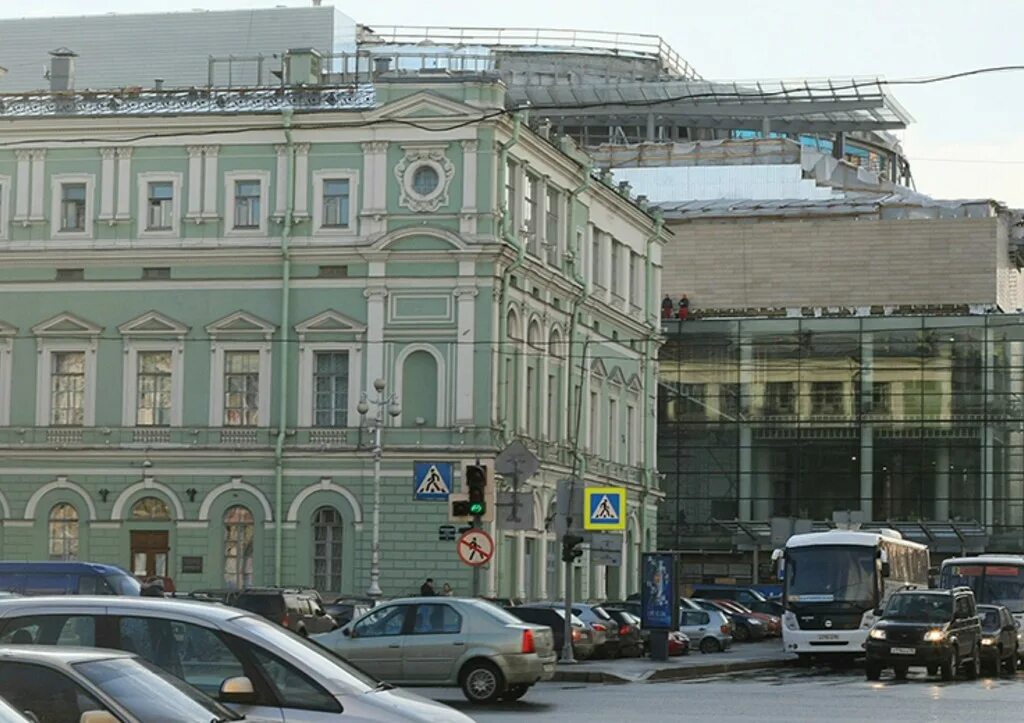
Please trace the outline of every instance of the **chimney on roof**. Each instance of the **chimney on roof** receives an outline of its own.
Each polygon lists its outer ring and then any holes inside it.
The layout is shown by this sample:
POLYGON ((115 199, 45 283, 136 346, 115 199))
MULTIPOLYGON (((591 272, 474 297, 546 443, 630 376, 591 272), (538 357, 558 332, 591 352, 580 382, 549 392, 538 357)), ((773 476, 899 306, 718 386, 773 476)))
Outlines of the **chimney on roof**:
POLYGON ((154 81, 154 89, 157 91, 162 91, 164 84, 164 79, 160 78, 156 78, 154 81))
POLYGON ((321 76, 323 65, 323 57, 318 51, 312 48, 290 49, 285 56, 285 83, 290 86, 305 85, 319 85, 321 81, 321 76))
POLYGON ((75 60, 77 54, 64 46, 49 52, 51 57, 49 74, 50 90, 55 92, 73 90, 74 86, 75 60))

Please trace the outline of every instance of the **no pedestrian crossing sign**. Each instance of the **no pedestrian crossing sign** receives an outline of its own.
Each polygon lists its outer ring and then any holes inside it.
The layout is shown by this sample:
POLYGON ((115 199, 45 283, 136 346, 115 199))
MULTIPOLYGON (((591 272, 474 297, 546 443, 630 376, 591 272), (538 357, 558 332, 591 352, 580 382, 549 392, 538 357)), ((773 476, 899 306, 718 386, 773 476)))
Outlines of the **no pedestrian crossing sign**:
POLYGON ((431 461, 423 462, 416 461, 414 465, 414 499, 418 501, 429 501, 433 500, 444 501, 448 500, 452 486, 452 463, 431 461))
POLYGON ((626 489, 617 487, 598 487, 596 488, 586 488, 584 494, 584 530, 625 530, 626 489))
POLYGON ((457 553, 461 561, 466 564, 474 567, 486 564, 494 555, 494 542, 490 535, 484 530, 474 528, 467 531, 461 536, 457 544, 457 553))

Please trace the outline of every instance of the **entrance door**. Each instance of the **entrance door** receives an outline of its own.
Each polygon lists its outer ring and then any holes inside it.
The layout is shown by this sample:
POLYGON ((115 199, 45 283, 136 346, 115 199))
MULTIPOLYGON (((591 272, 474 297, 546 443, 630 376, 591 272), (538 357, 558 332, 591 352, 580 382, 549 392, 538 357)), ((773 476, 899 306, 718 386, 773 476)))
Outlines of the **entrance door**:
POLYGON ((168 578, 169 540, 169 531, 130 531, 131 560, 131 572, 138 578, 145 580, 153 577, 168 578))

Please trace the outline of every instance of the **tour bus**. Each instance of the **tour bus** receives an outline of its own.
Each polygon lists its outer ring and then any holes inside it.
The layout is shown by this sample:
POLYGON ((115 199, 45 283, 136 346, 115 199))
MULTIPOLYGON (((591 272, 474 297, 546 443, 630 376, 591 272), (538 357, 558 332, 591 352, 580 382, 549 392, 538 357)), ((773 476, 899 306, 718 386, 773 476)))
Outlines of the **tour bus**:
POLYGON ((783 579, 783 638, 785 650, 795 653, 805 662, 815 657, 836 659, 862 654, 867 631, 875 623, 875 610, 884 606, 891 593, 911 584, 927 587, 929 566, 928 550, 926 546, 903 539, 899 532, 891 530, 870 531, 832 530, 826 532, 799 534, 789 538, 784 549, 775 551, 772 558, 780 561, 780 574, 783 579))
POLYGON ((979 604, 1005 605, 1017 621, 1024 624, 1024 556, 987 554, 979 556, 947 559, 942 563, 939 580, 939 586, 947 589, 959 586, 968 586, 974 591, 976 599, 979 604))

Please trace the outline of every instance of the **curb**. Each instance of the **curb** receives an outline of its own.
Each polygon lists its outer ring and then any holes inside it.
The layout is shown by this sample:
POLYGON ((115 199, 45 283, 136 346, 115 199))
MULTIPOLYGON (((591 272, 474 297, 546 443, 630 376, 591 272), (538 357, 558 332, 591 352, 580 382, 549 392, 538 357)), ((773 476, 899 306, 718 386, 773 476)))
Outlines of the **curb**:
POLYGON ((657 682, 692 679, 737 672, 781 668, 794 665, 796 661, 783 659, 784 660, 757 660, 714 663, 682 667, 667 667, 654 670, 637 678, 628 678, 606 671, 556 670, 551 682, 565 682, 607 684, 624 684, 640 682, 657 682))

